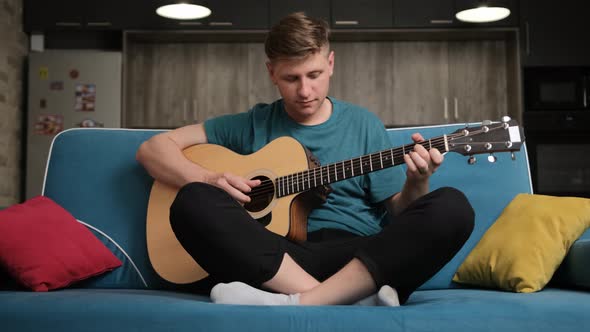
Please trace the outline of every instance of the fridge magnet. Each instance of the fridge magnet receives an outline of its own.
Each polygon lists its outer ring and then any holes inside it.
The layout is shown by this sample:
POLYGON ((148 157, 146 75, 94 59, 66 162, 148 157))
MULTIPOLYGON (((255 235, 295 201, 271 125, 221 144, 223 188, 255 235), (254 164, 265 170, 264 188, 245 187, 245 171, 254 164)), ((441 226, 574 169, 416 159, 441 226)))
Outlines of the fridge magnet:
POLYGON ((72 69, 69 73, 70 78, 73 79, 77 79, 79 76, 79 71, 75 69, 72 69))
POLYGON ((40 115, 37 119, 37 123, 35 125, 35 133, 41 135, 55 135, 63 130, 63 115, 40 115))
POLYGON ((63 81, 53 81, 51 82, 50 83, 50 90, 56 90, 54 91, 63 90, 64 86, 63 81))
POLYGON ((99 122, 92 119, 85 119, 76 125, 79 127, 84 128, 89 128, 104 127, 104 124, 99 122))
POLYGON ((93 112, 95 109, 96 89, 94 84, 77 84, 75 94, 75 111, 93 112))
POLYGON ((43 66, 39 68, 39 76, 40 80, 47 80, 49 76, 49 71, 48 67, 43 66))

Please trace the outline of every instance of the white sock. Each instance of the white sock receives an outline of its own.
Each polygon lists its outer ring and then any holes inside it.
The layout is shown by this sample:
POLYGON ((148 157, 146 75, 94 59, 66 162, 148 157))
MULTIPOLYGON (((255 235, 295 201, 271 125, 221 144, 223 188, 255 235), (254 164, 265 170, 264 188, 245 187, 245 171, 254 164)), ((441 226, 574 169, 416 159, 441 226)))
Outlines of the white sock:
POLYGON ((299 305, 299 294, 288 295, 282 294, 277 294, 261 290, 241 282, 232 282, 230 283, 220 283, 212 288, 210 295, 212 302, 222 304, 264 305, 299 305))
POLYGON ((399 299, 397 292, 395 289, 387 285, 383 285, 377 294, 377 299, 378 305, 383 306, 400 306, 399 299))
POLYGON ((371 295, 353 304, 355 305, 366 306, 400 306, 397 291, 393 288, 387 285, 383 285, 378 292, 371 295))

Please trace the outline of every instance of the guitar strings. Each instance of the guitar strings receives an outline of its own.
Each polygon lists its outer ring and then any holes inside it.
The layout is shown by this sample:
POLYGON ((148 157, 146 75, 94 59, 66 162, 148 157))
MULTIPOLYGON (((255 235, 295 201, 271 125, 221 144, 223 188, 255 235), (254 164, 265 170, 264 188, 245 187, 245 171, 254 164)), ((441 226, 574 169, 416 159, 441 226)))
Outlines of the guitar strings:
MULTIPOLYGON (((346 163, 353 160, 358 160, 359 162, 353 163, 353 167, 342 170, 341 162, 334 163, 316 168, 319 174, 316 174, 314 178, 311 174, 314 169, 311 169, 278 178, 284 178, 287 180, 282 180, 282 185, 289 189, 290 194, 301 191, 304 191, 316 186, 318 175, 321 177, 325 174, 328 179, 328 174, 335 175, 343 180, 346 178, 346 173, 362 175, 370 172, 364 171, 369 167, 368 163, 380 164, 383 156, 394 154, 394 159, 402 157, 405 150, 410 150, 416 144, 409 144, 402 147, 385 150, 360 157, 354 158, 348 161, 343 161, 346 163), (309 185, 313 177, 314 181, 314 186, 309 185), (335 172, 333 173, 328 169, 335 168, 335 172), (300 186, 302 190, 297 190, 300 186)), ((258 186, 253 188, 252 192, 248 193, 248 196, 255 197, 272 194, 274 193, 275 185, 272 180, 265 180, 258 186)), ((424 146, 440 147, 444 147, 444 137, 440 137, 418 143, 424 146)), ((402 162, 397 164, 391 165, 391 158, 385 160, 386 164, 383 168, 404 164, 402 162)), ((451 138, 462 136, 464 134, 451 134, 446 137, 451 138)), ((337 181, 328 181, 332 183, 337 181)))
MULTIPOLYGON (((346 179, 346 173, 358 175, 366 174, 373 171, 367 171, 370 163, 379 166, 384 156, 389 158, 384 159, 384 168, 403 164, 403 162, 392 165, 390 156, 393 154, 393 159, 402 157, 405 150, 409 150, 416 144, 409 144, 402 147, 389 149, 344 161, 333 163, 316 168, 318 174, 314 176, 310 173, 315 169, 311 169, 277 178, 278 179, 284 178, 282 185, 292 189, 292 187, 301 187, 305 191, 316 185, 318 176, 328 178, 328 174, 334 174, 336 178, 346 179), (346 164, 352 161, 359 161, 352 163, 353 167, 346 167, 342 170, 342 162, 346 164), (329 168, 334 168, 336 172, 331 172, 329 168), (313 181, 314 186, 308 184, 313 181)), ((256 197, 266 195, 273 193, 276 186, 272 180, 263 180, 259 186, 253 188, 247 195, 251 197, 256 197)), ((444 147, 444 137, 441 137, 418 143, 426 147, 430 145, 433 147, 444 147)))
MULTIPOLYGON (((436 148, 445 146, 445 136, 441 136, 436 138, 413 144, 409 144, 396 148, 389 149, 355 158, 345 161, 338 162, 315 168, 316 172, 318 169, 321 178, 325 172, 326 178, 330 172, 330 166, 335 169, 335 178, 347 179, 346 174, 349 170, 351 174, 362 175, 370 172, 361 172, 366 169, 367 157, 369 157, 368 162, 371 163, 375 162, 380 165, 383 160, 383 155, 390 155, 395 154, 393 158, 398 158, 403 156, 406 149, 410 150, 415 144, 419 144, 425 147, 431 146, 436 148), (347 163, 352 161, 353 168, 342 168, 342 162, 347 163), (359 160, 358 164, 353 162, 359 160), (362 163, 366 163, 364 168, 362 163)), ((303 171, 277 178, 281 180, 283 186, 290 190, 286 190, 290 194, 311 189, 313 187, 317 187, 317 175, 313 168, 303 171), (314 186, 309 186, 313 178, 314 186), (314 176, 310 175, 314 170, 314 176), (299 189, 301 186, 301 190, 291 190, 293 189, 299 189)), ((268 179, 263 181, 259 186, 253 188, 247 195, 252 198, 274 194, 276 186, 273 180, 268 179)), ((466 136, 462 133, 456 133, 446 135, 449 143, 456 138, 466 136)), ((391 157, 384 160, 390 163, 379 169, 390 167, 395 165, 391 165, 391 157)), ((484 132, 482 128, 470 132, 471 135, 484 132)), ((504 129, 500 126, 490 128, 490 130, 504 129)), ((337 181, 328 181, 332 183, 337 181)), ((396 164, 400 165, 405 162, 396 164)))

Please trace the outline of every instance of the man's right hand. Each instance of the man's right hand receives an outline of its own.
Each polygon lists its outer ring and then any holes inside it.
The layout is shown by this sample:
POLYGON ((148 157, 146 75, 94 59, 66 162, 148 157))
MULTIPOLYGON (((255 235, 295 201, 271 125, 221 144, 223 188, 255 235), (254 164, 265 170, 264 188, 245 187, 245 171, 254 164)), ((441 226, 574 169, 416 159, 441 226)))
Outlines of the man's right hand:
POLYGON ((228 172, 220 173, 210 172, 206 178, 206 183, 219 187, 227 192, 242 205, 251 201, 250 197, 246 194, 251 192, 251 189, 261 184, 261 180, 250 180, 228 172))

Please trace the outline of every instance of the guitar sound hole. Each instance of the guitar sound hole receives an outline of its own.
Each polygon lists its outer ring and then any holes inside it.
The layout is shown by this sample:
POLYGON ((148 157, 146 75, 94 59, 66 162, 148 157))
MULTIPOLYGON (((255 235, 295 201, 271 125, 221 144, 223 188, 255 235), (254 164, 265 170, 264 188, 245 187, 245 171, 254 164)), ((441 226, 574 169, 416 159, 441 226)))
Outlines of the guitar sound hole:
POLYGON ((252 200, 244 205, 245 209, 250 212, 258 212, 263 210, 272 202, 274 195, 275 188, 274 187, 274 183, 268 178, 264 176, 259 176, 252 178, 255 179, 261 180, 261 184, 257 187, 253 188, 249 195, 252 200))

